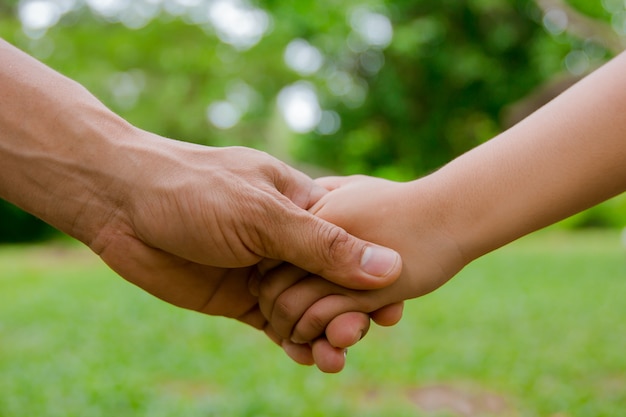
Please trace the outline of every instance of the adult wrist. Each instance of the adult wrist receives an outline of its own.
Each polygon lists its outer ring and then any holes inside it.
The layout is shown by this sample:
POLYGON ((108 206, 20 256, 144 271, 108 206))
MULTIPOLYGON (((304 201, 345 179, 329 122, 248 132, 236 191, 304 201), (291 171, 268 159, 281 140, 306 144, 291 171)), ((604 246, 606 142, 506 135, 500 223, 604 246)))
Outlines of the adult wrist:
POLYGON ((75 175, 68 186, 67 193, 73 190, 79 196, 73 204, 68 204, 65 213, 61 213, 62 218, 73 219, 72 223, 59 227, 60 229, 93 248, 98 238, 105 229, 119 229, 128 224, 128 212, 133 193, 133 182, 136 181, 138 158, 136 149, 140 146, 142 132, 114 114, 103 108, 96 108, 90 120, 84 120, 76 125, 75 139, 80 149, 74 159, 67 162, 74 165, 75 175))
POLYGON ((81 97, 56 109, 54 116, 46 114, 36 135, 24 135, 25 142, 33 142, 30 149, 17 149, 11 157, 17 165, 17 178, 12 194, 16 204, 65 233, 89 245, 106 225, 119 217, 131 191, 129 184, 129 146, 138 135, 136 129, 107 109, 91 96, 85 100, 81 97))

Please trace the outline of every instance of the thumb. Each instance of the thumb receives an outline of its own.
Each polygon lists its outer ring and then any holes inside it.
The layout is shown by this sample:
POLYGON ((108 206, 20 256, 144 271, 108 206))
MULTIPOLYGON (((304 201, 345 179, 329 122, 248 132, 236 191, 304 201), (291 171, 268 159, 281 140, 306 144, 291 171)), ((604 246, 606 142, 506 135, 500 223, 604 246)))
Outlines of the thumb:
POLYGON ((334 176, 320 177, 315 179, 315 183, 323 188, 328 191, 332 191, 346 185, 356 182, 368 177, 361 175, 352 175, 350 176, 334 176))
POLYGON ((303 211, 299 214, 299 224, 295 225, 291 222, 283 222, 275 232, 276 241, 281 243, 275 247, 276 251, 271 257, 284 260, 341 286, 352 289, 375 289, 387 286, 396 280, 400 274, 402 266, 402 262, 399 254, 393 250, 362 240, 351 235, 341 228, 307 212, 303 211))

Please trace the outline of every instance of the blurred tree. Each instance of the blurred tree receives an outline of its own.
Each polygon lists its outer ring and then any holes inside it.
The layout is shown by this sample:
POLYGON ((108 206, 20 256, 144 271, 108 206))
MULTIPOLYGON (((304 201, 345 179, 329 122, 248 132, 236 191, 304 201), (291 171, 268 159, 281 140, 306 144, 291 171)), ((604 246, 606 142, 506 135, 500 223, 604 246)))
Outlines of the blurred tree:
MULTIPOLYGON (((613 43, 602 41, 610 35, 622 43, 626 11, 623 2, 571 0, 571 7, 551 0, 410 0, 259 1, 251 4, 243 0, 155 0, 120 1, 20 0, 0 3, 0 35, 83 85, 131 123, 164 136, 216 146, 243 145, 264 149, 294 164, 308 163, 339 174, 364 173, 402 180, 414 178, 435 169, 457 155, 494 136, 513 120, 512 110, 524 115, 540 102, 527 100, 522 107, 510 107, 562 74, 579 77, 611 56, 613 43), (573 30, 572 10, 596 22, 603 32, 599 38, 573 30)), ((1 223, 11 224, 16 211, 0 204, 1 223)))

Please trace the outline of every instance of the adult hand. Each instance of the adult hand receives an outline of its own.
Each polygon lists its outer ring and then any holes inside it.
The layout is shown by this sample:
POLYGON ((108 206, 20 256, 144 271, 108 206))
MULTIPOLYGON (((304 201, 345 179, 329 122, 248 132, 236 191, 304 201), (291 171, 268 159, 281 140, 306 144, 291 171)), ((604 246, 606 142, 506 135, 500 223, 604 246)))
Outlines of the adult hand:
MULTIPOLYGON (((306 176, 265 153, 245 148, 212 148, 169 140, 141 131, 135 131, 136 137, 115 164, 116 183, 123 186, 113 194, 126 197, 112 208, 94 238, 86 242, 106 263, 123 276, 150 292, 175 304, 194 309, 204 309, 203 285, 213 276, 205 269, 192 291, 181 278, 171 279, 169 274, 155 274, 165 260, 168 266, 173 260, 182 261, 187 268, 206 266, 222 268, 240 268, 254 265, 264 258, 284 260, 339 284, 358 289, 379 288, 389 284, 400 274, 401 262, 396 252, 353 237, 340 228, 305 211, 327 192, 306 176)), ((216 277, 223 277, 223 270, 213 270, 216 277)))
POLYGON ((316 344, 294 347, 276 334, 258 308, 256 294, 250 292, 249 282, 257 270, 255 264, 263 257, 289 260, 347 285, 364 288, 385 285, 399 267, 399 262, 394 260, 395 253, 352 237, 343 230, 305 212, 327 192, 304 175, 262 152, 244 148, 211 148, 167 140, 142 132, 134 144, 144 141, 152 145, 136 149, 137 154, 131 158, 141 169, 133 168, 138 174, 124 173, 123 178, 133 178, 119 194, 131 196, 115 212, 90 245, 113 270, 147 291, 175 305, 209 314, 234 318, 263 330, 297 362, 305 364, 317 363, 320 369, 331 372, 342 369, 345 358, 342 350, 356 342, 369 326, 369 316, 356 314, 336 318, 336 330, 328 332, 332 345, 322 338, 316 344), (382 261, 371 254, 364 264, 361 260, 363 252, 382 251, 382 261))
POLYGON ((247 281, 253 269, 248 269, 264 257, 284 260, 338 283, 353 288, 377 288, 387 285, 399 275, 401 264, 397 253, 355 238, 341 229, 306 212, 326 191, 307 177, 264 153, 243 148, 212 148, 170 140, 135 128, 114 114, 81 86, 54 71, 0 39, 0 61, 11 65, 0 65, 0 159, 0 196, 87 244, 112 268, 125 278, 157 296, 176 305, 209 313, 234 317, 258 327, 264 322, 255 309, 256 298, 249 293, 247 281))

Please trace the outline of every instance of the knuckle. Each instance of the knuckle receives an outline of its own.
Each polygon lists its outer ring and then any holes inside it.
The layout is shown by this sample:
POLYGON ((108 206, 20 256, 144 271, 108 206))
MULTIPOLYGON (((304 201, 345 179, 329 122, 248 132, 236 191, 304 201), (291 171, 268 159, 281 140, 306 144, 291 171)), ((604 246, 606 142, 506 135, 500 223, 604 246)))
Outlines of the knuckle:
POLYGON ((279 336, 286 339, 290 338, 293 329, 297 321, 300 316, 297 311, 295 311, 293 303, 281 296, 276 302, 272 311, 270 322, 279 336))
POLYGON ((326 232, 326 242, 327 242, 325 255, 328 261, 332 261, 344 258, 346 253, 350 248, 351 239, 349 234, 343 229, 339 227, 329 225, 326 232))
POLYGON ((270 277, 266 275, 265 277, 261 278, 258 284, 258 293, 261 300, 267 301, 271 301, 276 298, 275 289, 273 284, 274 280, 270 277))
POLYGON ((307 312, 298 325, 296 331, 302 340, 312 341, 324 332, 328 324, 328 320, 324 312, 313 307, 307 311, 307 312))
POLYGON ((291 323, 294 324, 298 317, 296 313, 294 308, 295 306, 288 297, 277 297, 279 298, 275 301, 274 308, 272 314, 272 321, 275 321, 291 323))

